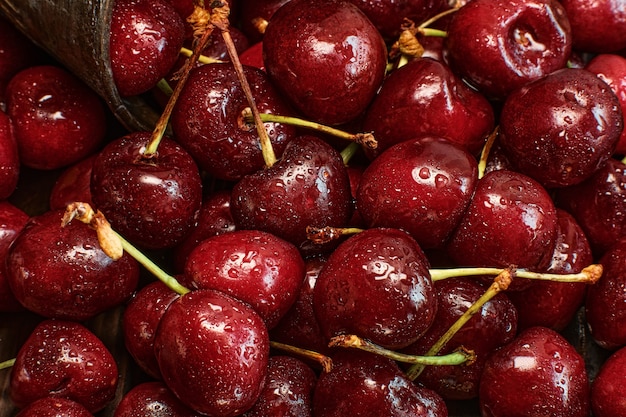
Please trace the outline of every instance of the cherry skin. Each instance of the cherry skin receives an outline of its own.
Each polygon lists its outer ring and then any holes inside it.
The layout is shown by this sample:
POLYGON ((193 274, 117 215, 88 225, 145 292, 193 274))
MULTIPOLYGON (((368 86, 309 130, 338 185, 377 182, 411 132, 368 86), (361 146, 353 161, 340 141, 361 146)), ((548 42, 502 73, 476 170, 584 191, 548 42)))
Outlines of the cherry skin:
POLYGON ((9 285, 8 276, 8 272, 6 268, 6 262, 11 244, 21 232, 29 220, 29 216, 23 211, 11 203, 6 201, 0 201, 0 311, 11 312, 22 311, 24 308, 15 297, 9 285))
MULTIPOLYGON (((508 291, 509 297, 519 312, 518 326, 520 330, 535 326, 545 326, 557 331, 563 331, 584 303, 587 287, 586 283, 568 283, 548 281, 536 281, 526 289, 519 291, 508 291)), ((581 227, 571 215, 561 209, 557 209, 557 231, 556 242, 551 261, 545 272, 561 274, 577 273, 593 262, 593 255, 588 241, 581 227)))
POLYGON ((167 287, 160 281, 154 281, 141 288, 127 304, 124 310, 122 323, 124 344, 127 350, 141 370, 155 379, 161 379, 160 371, 154 350, 154 341, 158 326, 162 317, 169 306, 179 295, 167 287))
POLYGON ((268 329, 273 328, 295 302, 305 274, 304 262, 297 248, 290 243, 269 233, 253 230, 240 230, 214 236, 199 243, 190 253, 185 266, 185 273, 181 283, 191 289, 206 288, 219 290, 249 304, 263 319, 268 329))
POLYGON ((428 272, 429 264, 417 242, 402 230, 386 228, 371 228, 350 237, 331 253, 316 282, 313 295, 313 307, 321 329, 327 339, 340 334, 354 334, 370 340, 374 343, 393 349, 405 347, 414 342, 423 335, 433 322, 437 308, 437 296, 428 272))
POLYGON ((21 164, 36 169, 47 170, 61 168, 75 163, 96 151, 102 145, 107 130, 106 123, 105 109, 101 99, 75 76, 64 69, 53 65, 43 65, 26 68, 12 78, 6 89, 7 113, 12 120, 21 164))
POLYGON ((166 76, 175 63, 184 40, 185 31, 183 21, 171 4, 163 0, 117 0, 114 4, 110 29, 110 53, 113 78, 119 92, 122 97, 137 95, 148 91, 154 87, 158 81, 166 76))
POLYGON ((91 188, 92 199, 97 209, 102 211, 115 230, 131 242, 139 246, 151 249, 161 249, 175 246, 182 241, 195 223, 201 206, 202 194, 202 184, 197 165, 192 158, 179 144, 166 137, 160 142, 157 154, 150 158, 144 157, 145 148, 150 138, 150 132, 133 132, 110 142, 97 156, 92 167, 91 188))
POLYGON ((307 118, 321 123, 333 125, 346 123, 356 118, 365 110, 383 80, 386 64, 386 47, 382 37, 371 22, 357 6, 345 0, 325 0, 321 1, 291 0, 276 11, 270 20, 263 38, 264 62, 268 73, 275 84, 279 86, 292 105, 307 118))
POLYGON ((93 417, 93 414, 88 411, 84 406, 77 402, 66 398, 44 397, 31 403, 20 411, 15 417, 93 417))
POLYGON ((582 0, 561 0, 571 26, 573 46, 578 51, 596 53, 616 52, 626 47, 626 33, 624 29, 626 22, 626 16, 624 12, 626 4, 623 0, 610 0, 599 2, 589 2, 582 0))
MULTIPOLYGON (((447 400, 465 400, 477 397, 482 370, 488 358, 494 350, 512 341, 517 334, 518 311, 505 294, 501 293, 483 305, 479 311, 460 329, 444 347, 440 354, 449 353, 462 346, 473 351, 476 356, 476 361, 470 364, 458 366, 427 366, 416 381, 433 390, 447 400)), ((486 288, 473 278, 453 278, 435 282, 438 298, 438 309, 433 324, 425 334, 413 344, 401 351, 407 354, 424 355, 466 310, 484 294, 486 288)))
POLYGON ((585 302, 585 308, 587 323, 593 339, 603 348, 614 350, 626 345, 626 328, 625 324, 626 312, 624 305, 626 301, 626 296, 623 289, 626 284, 626 275, 623 270, 626 260, 626 241, 620 241, 603 254, 599 262, 604 268, 602 276, 598 282, 587 289, 587 296, 585 302))
POLYGON ((508 267, 512 265, 533 270, 545 268, 550 261, 556 236, 557 219, 555 206, 548 192, 531 178, 516 172, 498 169, 487 174, 478 181, 474 195, 464 216, 447 245, 447 253, 456 265, 475 266, 508 267))
POLYGON ((112 417, 169 417, 173 416, 178 417, 200 417, 201 415, 185 405, 160 381, 150 381, 138 384, 128 391, 117 406, 112 417))
MULTIPOLYGON (((195 158, 201 169, 217 178, 232 181, 238 180, 245 175, 253 173, 265 166, 256 128, 252 125, 244 122, 241 115, 242 111, 249 106, 234 68, 232 64, 207 64, 192 71, 172 114, 172 127, 177 141, 195 158)), ((276 90, 271 84, 266 74, 260 70, 246 66, 244 73, 251 87, 256 106, 261 112, 285 115, 292 113, 276 90)), ((266 123, 265 126, 276 155, 281 155, 287 143, 295 137, 295 128, 283 124, 266 123)))
POLYGON ((231 210, 237 229, 257 229, 271 233, 292 243, 304 253, 319 253, 322 249, 308 240, 306 229, 309 226, 317 227, 346 225, 350 219, 352 211, 351 191, 347 172, 339 153, 324 141, 314 136, 300 136, 290 142, 284 152, 281 159, 270 168, 258 171, 243 178, 233 187, 231 198, 231 210))
POLYGON ((503 416, 512 417, 548 414, 557 417, 585 417, 589 415, 589 384, 583 358, 565 338, 553 330, 543 327, 533 327, 522 332, 512 342, 495 352, 488 360, 481 378, 479 396, 482 415, 493 417, 503 416))
POLYGON ((288 416, 296 417, 312 417, 312 399, 317 377, 311 368, 301 360, 288 356, 272 356, 269 360, 267 379, 259 398, 252 409, 243 414, 242 417, 288 416))
POLYGON ((54 210, 31 218, 10 247, 7 260, 7 278, 12 291, 18 301, 29 310, 45 317, 79 321, 88 319, 127 300, 136 288, 139 277, 139 264, 126 253, 117 261, 113 261, 100 247, 96 233, 85 224, 75 221, 61 228, 64 210, 54 210))
POLYGON ((49 207, 54 210, 66 208, 68 204, 75 202, 84 202, 93 205, 91 197, 91 177, 93 165, 96 155, 94 154, 80 161, 65 169, 59 176, 55 182, 50 192, 50 196, 49 207))
MULTIPOLYGON (((585 69, 595 74, 609 85, 618 98, 620 103, 622 114, 626 114, 626 57, 614 54, 600 54, 595 56, 586 64, 585 69)), ((619 141, 615 150, 615 153, 622 155, 626 154, 626 129, 623 129, 619 141)))
POLYGON ((67 398, 80 403, 92 413, 100 411, 113 399, 118 381, 118 368, 112 355, 100 339, 84 326, 76 322, 57 320, 45 320, 36 327, 20 349, 16 357, 16 361, 11 371, 10 390, 11 399, 18 408, 22 408, 40 398, 51 396, 67 398))
POLYGON ((367 227, 384 227, 401 228, 410 233, 423 249, 442 248, 447 239, 460 221, 471 198, 477 181, 477 166, 475 158, 465 150, 445 139, 434 137, 426 137, 415 140, 407 140, 391 147, 376 158, 365 170, 360 181, 356 201, 359 212, 367 227), (393 179, 393 187, 389 186, 389 178, 393 179))
POLYGON ((626 348, 622 348, 611 355, 602 365, 597 375, 592 382, 591 391, 591 404, 594 417, 610 417, 622 415, 626 414, 626 403, 623 398, 626 398, 626 385, 624 369, 626 369, 626 348))
POLYGON ((265 65, 263 59, 263 45, 261 40, 249 47, 241 53, 239 57, 242 64, 248 66, 254 67, 259 69, 265 71, 265 65))
POLYGON ((162 318, 155 339, 155 351, 164 382, 183 403, 200 413, 222 417, 236 416, 250 409, 258 398, 265 382, 269 357, 269 339, 266 327, 260 316, 248 305, 216 290, 195 290, 173 301, 162 318))
POLYGON ((393 144, 422 136, 438 136, 443 137, 461 146, 473 154, 479 154, 487 136, 494 129, 494 115, 492 106, 482 95, 471 89, 444 63, 428 58, 414 59, 391 73, 385 80, 380 90, 367 111, 363 127, 364 131, 372 131, 378 142, 377 150, 367 152, 372 157, 378 155, 393 144))
POLYGON ((511 0, 504 5, 498 0, 479 0, 469 2, 452 15, 447 30, 446 47, 450 64, 456 73, 488 97, 496 99, 503 99, 512 91, 533 80, 565 67, 572 51, 572 36, 568 18, 562 5, 557 0, 511 0))
POLYGON ((18 153, 18 146, 14 135, 11 121, 8 115, 4 112, 0 110, 0 200, 8 199, 15 190, 19 181, 20 165, 20 161, 18 153))
POLYGON ((246 1, 244 0, 246 4, 241 8, 239 17, 242 30, 253 43, 261 41, 268 23, 276 11, 291 0, 268 0, 246 1))
POLYGON ((500 142, 505 153, 517 170, 532 177, 546 187, 561 187, 579 183, 590 176, 603 165, 614 152, 624 125, 619 99, 608 85, 590 72, 582 69, 563 69, 527 84, 509 95, 502 109, 500 121, 500 142), (544 115, 537 119, 536 114, 544 115))
POLYGON ((448 415, 444 401, 437 393, 419 386, 406 378, 395 362, 381 356, 366 352, 343 349, 333 355, 333 369, 329 372, 320 374, 315 390, 313 401, 315 417, 343 417, 348 415, 401 417, 407 416, 443 417, 448 415))

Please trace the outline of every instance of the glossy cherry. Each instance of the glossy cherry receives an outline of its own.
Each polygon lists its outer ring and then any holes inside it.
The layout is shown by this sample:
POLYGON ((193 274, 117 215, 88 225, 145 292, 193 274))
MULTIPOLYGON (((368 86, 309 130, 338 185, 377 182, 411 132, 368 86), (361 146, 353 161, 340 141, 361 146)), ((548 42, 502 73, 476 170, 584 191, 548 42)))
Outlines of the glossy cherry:
POLYGON ((625 4, 623 0, 610 0, 599 2, 588 2, 584 0, 560 0, 566 12, 571 26, 573 47, 578 51, 596 53, 616 52, 626 47, 626 33, 623 29, 626 24, 625 4))
POLYGON ((54 397, 44 397, 33 402, 21 410, 15 417, 93 417, 93 414, 89 410, 79 403, 70 399, 54 397))
POLYGON ((15 190, 19 181, 20 165, 20 161, 18 153, 18 146, 15 138, 11 121, 8 115, 3 110, 0 114, 0 199, 7 199, 15 190))
POLYGON ((24 308, 16 299, 9 285, 8 277, 8 273, 6 269, 6 262, 10 246, 22 230, 30 218, 24 211, 7 201, 0 201, 0 311, 10 312, 23 310, 24 308))
POLYGON ((75 202, 83 202, 92 205, 91 192, 91 177, 94 159, 96 155, 94 154, 72 165, 64 170, 59 176, 55 182, 50 192, 50 196, 49 207, 54 210, 66 208, 68 204, 75 202))
POLYGON ((115 409, 113 417, 168 417, 172 416, 179 417, 200 417, 201 415, 185 405, 160 381, 148 381, 136 385, 125 394, 115 409))
POLYGON ((624 369, 626 369, 626 348, 622 348, 614 353, 604 362, 592 383, 591 390, 591 404, 594 417, 611 417, 626 414, 626 403, 623 398, 626 398, 626 387, 624 373, 624 369))

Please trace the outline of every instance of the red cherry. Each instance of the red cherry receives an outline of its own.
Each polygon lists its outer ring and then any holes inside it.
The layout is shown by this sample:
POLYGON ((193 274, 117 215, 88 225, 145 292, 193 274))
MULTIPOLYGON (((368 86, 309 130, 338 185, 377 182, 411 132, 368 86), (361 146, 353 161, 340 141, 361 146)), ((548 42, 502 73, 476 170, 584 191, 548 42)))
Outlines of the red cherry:
POLYGON ((626 47, 626 15, 625 11, 626 3, 622 0, 606 0, 598 2, 591 2, 584 0, 561 0, 571 25, 573 46, 577 51, 596 53, 616 52, 626 47))
POLYGON ((20 166, 20 162, 17 143, 15 138, 11 121, 8 115, 4 112, 0 110, 0 200, 7 199, 15 190, 19 180, 20 166))
POLYGON ((88 411, 84 406, 77 402, 66 398, 44 397, 33 402, 21 410, 15 417, 93 417, 93 414, 88 411))
POLYGON ((624 368, 626 370, 626 347, 614 352, 602 365, 591 386, 591 400, 593 415, 596 417, 611 417, 625 415, 626 411, 626 389, 624 368))
POLYGON ((201 415, 180 402, 168 388, 162 382, 153 381, 140 383, 136 385, 126 393, 116 408, 112 417, 200 417, 201 415))
POLYGON ((11 244, 21 232, 30 217, 27 214, 11 203, 6 201, 0 201, 0 311, 10 312, 23 310, 24 308, 16 299, 9 285, 8 274, 6 267, 6 262, 11 244))

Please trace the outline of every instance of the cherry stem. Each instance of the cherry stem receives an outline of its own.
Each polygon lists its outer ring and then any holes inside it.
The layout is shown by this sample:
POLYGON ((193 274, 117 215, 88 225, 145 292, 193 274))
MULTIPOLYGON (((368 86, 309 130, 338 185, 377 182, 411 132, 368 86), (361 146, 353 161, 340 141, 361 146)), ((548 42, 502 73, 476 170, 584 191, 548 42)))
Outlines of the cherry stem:
POLYGON ((343 236, 350 235, 362 232, 363 229, 352 227, 341 228, 337 227, 333 227, 329 226, 320 228, 312 226, 307 226, 306 231, 307 239, 312 242, 316 244, 322 244, 330 242, 334 240, 338 239, 343 236))
POLYGON ((350 161, 359 149, 360 148, 359 144, 355 142, 351 142, 350 144, 343 149, 340 153, 342 159, 345 166, 348 166, 350 161))
POLYGON ((281 351, 297 355, 299 357, 305 358, 313 361, 320 364, 322 368, 325 372, 330 372, 333 366, 331 358, 318 352, 306 349, 300 348, 295 346, 273 341, 270 341, 270 346, 281 351))
MULTIPOLYGON (((147 146, 143 154, 143 158, 151 158, 155 156, 159 145, 165 133, 171 114, 188 78, 190 73, 206 45, 213 30, 212 25, 206 25, 202 26, 202 33, 195 45, 190 58, 186 60, 185 64, 180 73, 178 73, 179 77, 178 81, 170 96, 166 105, 157 122, 147 146)), ((208 11, 200 7, 196 7, 193 14, 190 16, 190 20, 201 21, 205 23, 208 18, 208 11)))
POLYGON ((328 347, 334 347, 353 348, 380 355, 393 360, 400 362, 423 366, 432 365, 436 366, 447 365, 458 365, 471 363, 476 360, 475 352, 462 347, 447 355, 437 356, 432 355, 428 356, 410 355, 387 349, 355 335, 340 335, 332 338, 328 347))
POLYGON ((493 146, 498 135, 499 128, 497 125, 488 137, 481 151, 480 158, 478 164, 478 180, 484 176, 489 155, 493 146))
POLYGON ((13 358, 2 362, 0 362, 0 370, 8 369, 12 367, 15 364, 16 360, 17 359, 13 358))
MULTIPOLYGON (((503 271, 495 277, 489 288, 484 292, 482 296, 471 305, 450 327, 439 339, 425 354, 425 356, 433 356, 438 354, 452 338, 474 315, 480 311, 484 304, 501 292, 507 290, 513 279, 512 271, 507 269, 503 271)), ((423 365, 417 364, 407 370, 407 377, 413 381, 425 370, 423 365)))
MULTIPOLYGON (((204 55, 200 54, 197 58, 197 62, 204 64, 224 63, 226 61, 219 60, 215 58, 208 57, 204 55)), ((193 51, 185 47, 181 47, 180 54, 189 58, 194 56, 193 55, 193 51)))
POLYGON ((95 229, 97 234, 99 243, 103 251, 114 260, 118 260, 123 255, 124 250, 126 252, 169 288, 178 294, 183 295, 191 291, 183 286, 172 276, 168 274, 118 233, 112 229, 111 225, 100 211, 95 212, 88 203, 79 202, 75 202, 67 205, 65 213, 62 220, 62 226, 65 226, 75 219, 84 223, 95 229))
POLYGON ((440 13, 433 16, 419 25, 417 28, 422 29, 426 28, 434 23, 438 20, 444 17, 456 12, 462 6, 458 4, 452 8, 444 11, 440 13))
MULTIPOLYGON (((354 142, 372 149, 376 149, 378 144, 372 133, 358 133, 354 134, 338 129, 318 123, 292 116, 286 116, 267 113, 259 114, 261 124, 262 122, 274 123, 280 123, 309 129, 324 133, 338 138, 354 142)), ((247 108, 242 111, 242 116, 245 121, 249 123, 255 122, 250 108, 247 108)))
MULTIPOLYGON (((578 273, 564 274, 547 273, 530 271, 523 269, 518 269, 512 268, 514 275, 519 278, 553 281, 567 283, 582 283, 593 284, 599 280, 603 272, 603 268, 601 264, 591 264, 578 273)), ((429 269, 432 281, 437 281, 450 278, 469 276, 492 275, 498 275, 506 270, 502 268, 484 267, 471 267, 469 268, 429 269)))

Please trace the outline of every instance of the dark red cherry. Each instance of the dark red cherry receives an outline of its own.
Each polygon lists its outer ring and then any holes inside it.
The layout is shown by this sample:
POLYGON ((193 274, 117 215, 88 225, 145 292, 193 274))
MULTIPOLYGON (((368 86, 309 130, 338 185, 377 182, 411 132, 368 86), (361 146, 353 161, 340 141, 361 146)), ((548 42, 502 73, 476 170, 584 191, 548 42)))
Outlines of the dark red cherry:
POLYGON ((573 48, 583 52, 597 53, 608 52, 616 52, 626 47, 626 33, 624 29, 626 25, 626 15, 625 11, 626 3, 622 0, 608 0, 597 2, 591 2, 583 0, 560 0, 566 12, 571 25, 573 48))
POLYGON ((80 161, 65 169, 59 176, 55 182, 50 192, 50 198, 49 205, 52 210, 66 208, 68 204, 75 202, 83 202, 92 205, 91 192, 91 177, 93 164, 96 155, 94 154, 80 161))
POLYGON ((151 136, 150 132, 134 132, 110 142, 97 156, 92 167, 91 188, 92 199, 97 209, 103 212, 115 230, 133 243, 146 248, 157 249, 172 247, 181 242, 195 223, 201 206, 202 194, 202 184, 198 168, 191 156, 177 143, 166 137, 160 142, 157 154, 147 159, 143 154, 151 136))
POLYGON ((434 137, 426 137, 420 139, 408 140, 393 146, 382 153, 365 169, 359 185, 356 202, 359 212, 367 227, 389 227, 403 229, 411 234, 423 249, 442 248, 447 239, 460 221, 471 198, 477 181, 477 167, 476 160, 469 152, 445 139, 434 137), (390 178, 394 183, 390 187, 390 178))
POLYGON ((313 400, 315 417, 344 417, 349 415, 398 417, 405 416, 442 417, 449 415, 443 399, 435 392, 422 387, 406 378, 396 363, 384 357, 367 352, 342 349, 333 355, 333 367, 331 371, 322 373, 318 379, 313 400))
POLYGON ((624 384, 624 369, 626 369, 626 348, 622 348, 611 355, 602 365, 597 375, 592 382, 591 391, 591 404, 594 417, 611 417, 625 415, 626 411, 626 403, 623 398, 626 398, 626 384, 624 384))
POLYGON ((488 359, 481 379, 479 397, 482 415, 497 417, 525 417, 533 415, 548 415, 556 417, 585 417, 589 415, 589 383, 583 358, 565 338, 553 330, 543 327, 533 327, 522 332, 512 342, 500 349, 488 359))
POLYGON ((214 236, 200 242, 188 256, 181 283, 191 289, 206 288, 219 290, 247 303, 263 318, 268 329, 273 328, 295 302, 305 274, 304 262, 297 248, 292 244, 269 233, 255 230, 239 230, 214 236))
POLYGON ((382 36, 358 7, 346 0, 291 0, 276 11, 269 22, 263 38, 264 60, 268 74, 289 100, 305 117, 321 123, 334 125, 349 122, 361 114, 366 108, 382 82, 386 66, 386 49, 382 36))
MULTIPOLYGON (((253 173, 265 166, 256 128, 242 119, 242 111, 249 106, 234 68, 232 64, 207 64, 192 71, 172 114, 172 126, 176 140, 194 157, 201 169, 217 178, 232 181, 239 180, 242 176, 253 173)), ((287 115, 292 113, 271 83, 264 72, 256 68, 246 67, 244 73, 251 87, 256 106, 261 112, 287 115)), ((280 156, 288 142, 294 138, 296 132, 294 127, 276 123, 266 123, 265 126, 276 155, 280 156)))
POLYGON ((16 299, 9 285, 8 274, 6 267, 6 262, 8 255, 10 246, 25 226, 29 218, 27 214, 19 208, 7 201, 0 201, 0 311, 11 312, 24 310, 24 308, 16 299))
MULTIPOLYGON (((583 304, 588 285, 584 283, 569 283, 538 280, 526 289, 519 291, 509 291, 508 296, 517 308, 519 313, 518 326, 520 330, 535 326, 542 326, 551 328, 557 331, 563 331, 583 304)), ((545 272, 563 274, 577 273, 594 261, 589 243, 580 226, 570 214, 557 208, 557 230, 556 241, 551 261, 545 272)))
POLYGON ((300 250, 308 253, 321 251, 319 246, 308 241, 306 227, 343 226, 350 220, 352 209, 351 190, 345 166, 338 152, 322 140, 313 136, 300 136, 290 142, 284 152, 281 159, 270 168, 258 171, 243 178, 233 187, 231 199, 231 210, 237 229, 258 229, 274 234, 296 245, 300 250))
POLYGON ((507 267, 512 265, 533 270, 545 268, 550 262, 556 237, 557 225, 556 209, 550 196, 544 188, 531 178, 516 172, 498 169, 487 174, 478 181, 474 195, 458 227, 453 234, 447 246, 447 253, 457 265, 475 266, 507 267))
POLYGON ((256 42, 261 41, 268 24, 274 14, 281 6, 290 1, 291 0, 264 0, 248 1, 244 0, 245 4, 240 11, 240 23, 242 30, 252 42, 256 42))
POLYGON ((242 417, 257 417, 280 416, 303 417, 312 417, 312 403, 313 393, 317 380, 317 376, 307 364, 298 359, 288 356, 274 356, 269 359, 267 378, 259 398, 252 409, 243 414, 242 417))
POLYGON ((149 381, 140 383, 134 386, 126 393, 117 406, 112 417, 200 417, 201 415, 185 405, 160 381, 149 381))
POLYGON ((118 368, 112 355, 100 339, 84 326, 75 322, 56 320, 45 320, 35 328, 18 352, 15 363, 11 370, 10 389, 11 400, 19 408, 24 407, 38 399, 50 396, 68 398, 81 404, 91 412, 94 413, 104 408, 114 397, 118 381, 118 368))
POLYGON ((585 307, 587 323, 593 339, 603 348, 613 350, 626 345, 626 295, 624 291, 626 284, 626 275, 625 271, 626 259, 626 241, 622 240, 614 245, 600 258, 599 262, 603 267, 603 274, 599 281, 587 289, 587 296, 585 302, 585 307))
POLYGON ((110 55, 113 78, 121 97, 137 95, 146 92, 155 86, 157 82, 166 76, 178 58, 179 52, 183 44, 185 32, 183 21, 171 4, 164 0, 116 0, 113 7, 110 30, 110 55))
POLYGON ((265 71, 265 65, 263 59, 263 45, 261 40, 249 47, 241 53, 239 57, 242 64, 248 66, 254 67, 259 69, 265 71))
POLYGON ((9 198, 16 188, 18 183, 20 170, 20 161, 18 153, 18 146, 14 135, 13 128, 10 118, 4 111, 0 111, 0 201, 9 198))
POLYGON ((70 399, 53 397, 43 397, 31 403, 20 411, 15 417, 93 417, 93 414, 89 410, 79 403, 70 399))
POLYGON ((124 310, 122 323, 124 344, 127 350, 141 370, 153 378, 162 379, 154 350, 154 341, 158 326, 163 315, 169 306, 179 295, 167 287, 160 281, 154 281, 141 288, 128 303, 124 310))
MULTIPOLYGON (((512 341, 517 333, 518 311, 503 292, 485 303, 480 309, 452 338, 444 347, 440 354, 450 353, 462 346, 473 351, 476 356, 476 361, 470 364, 455 366, 427 366, 416 381, 433 390, 447 400, 465 400, 477 397, 482 370, 488 358, 494 350, 512 341)), ((438 298, 438 308, 433 324, 425 334, 413 344, 402 350, 405 354, 424 355, 455 322, 465 312, 484 294, 486 287, 473 278, 453 278, 435 282, 438 298)))
POLYGON ((200 413, 217 416, 233 416, 241 414, 251 408, 258 398, 265 383, 269 356, 269 339, 266 327, 260 316, 248 305, 216 290, 196 290, 181 297, 173 302, 162 317, 155 339, 155 351, 164 382, 183 403, 200 413))
POLYGON ((574 216, 586 235, 597 258, 619 241, 626 231, 626 169, 623 163, 615 159, 610 159, 603 167, 588 179, 576 185, 557 189, 555 195, 556 204, 574 216))
POLYGON ((12 78, 6 88, 7 112, 13 124, 21 165, 44 170, 61 168, 77 162, 96 151, 102 144, 107 131, 105 108, 100 98, 73 74, 60 67, 52 65, 43 65, 26 68, 12 78))
POLYGON ((471 89, 458 78, 445 63, 428 58, 413 60, 391 73, 385 80, 380 90, 367 111, 363 127, 364 131, 372 131, 378 143, 377 150, 367 152, 371 156, 378 155, 393 144, 423 136, 437 136, 445 138, 462 147, 472 154, 478 154, 483 146, 486 138, 494 127, 494 113, 491 105, 482 95, 471 89))
POLYGON ((506 155, 516 169, 535 179, 546 187, 560 187, 576 184, 587 178, 602 166, 613 153, 621 135, 624 123, 619 100, 610 87, 595 75, 583 69, 563 69, 527 84, 509 95, 502 109, 500 120, 500 143, 506 155))
POLYGON ((86 320, 128 299, 136 288, 139 277, 139 264, 126 253, 118 260, 114 261, 101 249, 95 232, 88 226, 77 221, 71 222, 65 227, 61 226, 64 210, 54 210, 31 218, 10 247, 7 259, 7 277, 12 291, 18 301, 29 310, 46 317, 73 320, 86 320))
POLYGON ((350 237, 332 252, 320 273, 314 288, 313 307, 321 329, 327 339, 340 334, 355 334, 387 348, 402 348, 414 342, 432 325, 437 308, 437 297, 428 271, 429 263, 417 242, 404 231, 387 228, 371 228, 350 237))
POLYGON ((570 56, 572 48, 572 36, 569 22, 564 8, 557 0, 518 0, 508 1, 504 4, 498 0, 473 0, 453 14, 448 25, 446 43, 447 55, 451 66, 459 76, 466 80, 489 98, 503 99, 512 91, 533 80, 565 67, 570 56))

